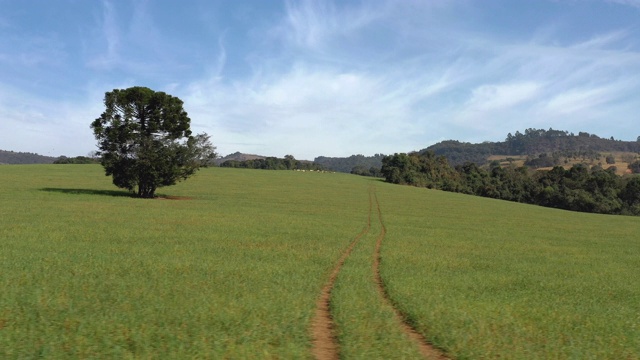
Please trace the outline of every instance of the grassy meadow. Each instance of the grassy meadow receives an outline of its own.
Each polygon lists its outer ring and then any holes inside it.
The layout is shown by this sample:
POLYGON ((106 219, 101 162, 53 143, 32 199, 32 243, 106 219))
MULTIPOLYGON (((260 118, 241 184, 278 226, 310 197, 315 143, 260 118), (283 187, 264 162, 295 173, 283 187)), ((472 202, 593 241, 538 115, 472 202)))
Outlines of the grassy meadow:
POLYGON ((85 165, 7 166, 0 168, 0 289, 0 358, 47 357, 75 357, 150 358, 162 354, 168 357, 237 358, 305 358, 309 353, 308 324, 314 312, 317 295, 336 259, 366 222, 367 193, 359 191, 360 183, 347 176, 332 176, 330 181, 318 174, 240 170, 208 169, 178 186, 161 189, 160 193, 192 198, 188 200, 143 200, 126 197, 126 192, 116 191, 99 166, 85 165))
POLYGON ((423 195, 421 189, 406 187, 391 190, 384 186, 386 196, 380 195, 388 231, 386 243, 382 250, 382 276, 393 301, 408 318, 438 346, 445 349, 453 357, 461 359, 495 358, 528 359, 639 359, 640 353, 640 218, 572 212, 436 191, 423 195))
MULTIPOLYGON (((375 188, 387 232, 381 247, 381 276, 392 301, 418 330, 450 356, 461 359, 495 358, 514 359, 639 359, 640 350, 640 218, 575 213, 424 189, 385 184, 376 179, 340 174, 210 168, 179 185, 160 189, 159 194, 177 197, 181 200, 140 200, 114 187, 99 165, 20 165, 0 168, 0 358, 119 358, 311 358, 310 324, 320 291, 341 254, 368 223, 370 189, 375 188)), ((391 309, 383 303, 373 281, 372 266, 375 242, 381 228, 374 210, 368 233, 362 237, 344 264, 333 289, 331 306, 342 358, 418 358, 414 345, 399 331, 391 309)))

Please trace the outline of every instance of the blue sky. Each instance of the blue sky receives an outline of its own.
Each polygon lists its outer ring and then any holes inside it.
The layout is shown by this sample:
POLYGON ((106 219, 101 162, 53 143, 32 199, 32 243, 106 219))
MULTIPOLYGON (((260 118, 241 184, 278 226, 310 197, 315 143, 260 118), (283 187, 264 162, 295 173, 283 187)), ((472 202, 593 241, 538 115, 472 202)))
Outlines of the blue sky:
POLYGON ((508 133, 536 128, 584 131, 623 140, 636 140, 640 132, 640 0, 482 0, 472 1, 420 0, 305 1, 123 0, 0 0, 0 149, 72 156, 85 155, 95 149, 96 142, 88 125, 102 113, 104 93, 118 87, 145 86, 180 97, 192 121, 193 132, 208 132, 222 156, 236 151, 281 157, 289 153, 299 159, 413 151, 447 139, 474 142, 503 140, 508 133))

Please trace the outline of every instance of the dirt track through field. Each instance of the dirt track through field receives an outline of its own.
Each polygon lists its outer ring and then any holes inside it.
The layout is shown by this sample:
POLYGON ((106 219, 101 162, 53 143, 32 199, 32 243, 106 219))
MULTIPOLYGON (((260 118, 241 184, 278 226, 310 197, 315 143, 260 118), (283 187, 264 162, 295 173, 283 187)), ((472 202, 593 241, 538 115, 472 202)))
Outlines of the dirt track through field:
POLYGON ((382 242, 386 235, 386 229, 383 219, 379 201, 373 186, 369 190, 369 208, 367 225, 354 239, 343 253, 331 273, 327 282, 322 289, 321 294, 316 304, 316 312, 312 324, 311 334, 313 339, 313 347, 312 351, 315 358, 319 360, 336 360, 340 358, 339 346, 334 331, 335 326, 330 311, 331 292, 334 286, 337 277, 344 263, 360 239, 370 231, 371 225, 374 201, 377 214, 381 229, 376 241, 372 270, 374 279, 380 295, 383 302, 392 309, 402 330, 417 346, 425 359, 449 359, 439 350, 434 347, 406 321, 406 317, 397 309, 393 305, 384 286, 379 272, 381 257, 380 251, 382 242))
POLYGON ((401 313, 398 309, 394 307, 385 288, 381 278, 380 271, 381 254, 380 253, 382 242, 386 235, 386 229, 383 220, 379 202, 376 194, 374 194, 378 218, 381 226, 381 229, 376 241, 373 265, 373 272, 378 290, 383 300, 388 306, 392 308, 403 331, 409 338, 411 338, 418 347, 423 356, 427 359, 442 360, 449 359, 438 349, 433 346, 407 322, 405 315, 401 313))
POLYGON ((312 351, 315 358, 321 360, 335 360, 339 359, 339 347, 334 332, 334 326, 332 317, 330 311, 330 304, 331 292, 341 268, 345 261, 361 238, 369 232, 371 225, 371 217, 373 204, 372 191, 369 191, 369 208, 367 225, 355 238, 343 253, 332 271, 328 280, 321 291, 321 295, 316 304, 316 312, 312 324, 313 347, 312 351))

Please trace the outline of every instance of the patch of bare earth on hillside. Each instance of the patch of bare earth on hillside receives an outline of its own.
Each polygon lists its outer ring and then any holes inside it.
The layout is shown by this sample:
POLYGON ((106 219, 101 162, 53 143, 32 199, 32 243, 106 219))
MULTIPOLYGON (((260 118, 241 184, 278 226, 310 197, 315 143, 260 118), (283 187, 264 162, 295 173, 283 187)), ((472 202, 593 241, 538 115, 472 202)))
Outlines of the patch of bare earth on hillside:
POLYGON ((380 264, 381 258, 380 251, 382 242, 386 235, 386 228, 383 221, 380 205, 376 194, 375 199, 378 217, 381 226, 381 230, 376 241, 376 244, 374 256, 373 271, 376 284, 379 292, 383 300, 388 306, 392 308, 399 322, 404 333, 410 338, 411 338, 418 347, 423 356, 427 359, 442 360, 449 359, 444 353, 432 345, 419 333, 409 324, 405 315, 401 313, 398 309, 394 307, 386 290, 383 284, 380 273, 380 264))
MULTIPOLYGON (((604 151, 600 153, 600 158, 576 157, 564 157, 562 163, 557 165, 567 170, 568 170, 575 165, 580 164, 585 164, 590 167, 595 166, 601 166, 604 170, 614 166, 616 169, 615 174, 621 176, 631 174, 631 170, 628 169, 629 164, 633 162, 638 158, 636 153, 632 152, 604 151), (610 164, 606 163, 606 155, 610 155, 614 157, 614 163, 610 164)), ((523 166, 528 157, 525 155, 492 155, 487 158, 487 161, 499 161, 501 166, 506 167, 511 165, 519 167, 523 166)), ((539 171, 548 171, 553 169, 553 166, 549 167, 534 168, 539 171)))
POLYGON ((370 192, 369 197, 369 212, 367 225, 355 238, 341 256, 331 273, 327 282, 322 289, 320 297, 316 304, 316 310, 312 325, 311 333, 313 341, 313 347, 312 352, 315 358, 321 360, 335 360, 339 359, 339 346, 334 331, 335 326, 331 315, 330 308, 331 292, 342 266, 358 242, 370 229, 371 224, 372 196, 370 192))
POLYGON ((174 196, 166 195, 162 195, 154 198, 154 199, 159 200, 193 200, 193 198, 184 196, 174 196))

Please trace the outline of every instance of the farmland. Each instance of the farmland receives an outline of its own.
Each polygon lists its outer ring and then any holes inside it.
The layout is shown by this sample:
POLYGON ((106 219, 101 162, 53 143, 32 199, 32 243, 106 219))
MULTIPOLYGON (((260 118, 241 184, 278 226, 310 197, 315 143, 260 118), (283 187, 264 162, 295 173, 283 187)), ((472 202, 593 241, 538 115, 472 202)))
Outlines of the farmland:
POLYGON ((640 222, 634 217, 583 214, 423 189, 386 184, 375 179, 339 174, 212 168, 179 185, 158 191, 177 200, 140 200, 115 189, 98 165, 30 165, 0 167, 0 358, 155 358, 159 354, 171 358, 312 358, 312 326, 317 300, 339 258, 353 245, 334 281, 330 305, 338 347, 343 358, 420 357, 417 346, 400 328, 393 306, 427 339, 451 358, 622 358, 637 359, 640 352, 640 285, 636 277, 640 264, 640 222), (376 255, 380 260, 379 273, 390 303, 378 289, 373 268, 376 255), (378 256, 375 242, 382 240, 378 256))
MULTIPOLYGON (((600 166, 606 169, 610 167, 615 167, 615 173, 620 176, 632 173, 628 168, 631 162, 637 160, 637 153, 627 152, 611 151, 606 153, 600 158, 592 158, 582 157, 566 158, 561 166, 566 169, 570 169, 573 165, 580 164, 585 164, 591 167, 596 166, 600 166), (614 164, 607 164, 604 158, 608 155, 614 159, 614 164)), ((525 155, 514 156, 504 155, 492 155, 487 158, 487 162, 498 161, 501 166, 508 166, 512 165, 517 166, 524 166, 528 157, 525 155)), ((538 167, 537 170, 551 170, 553 167, 538 167)))

